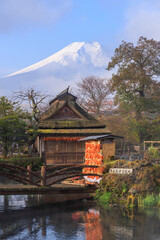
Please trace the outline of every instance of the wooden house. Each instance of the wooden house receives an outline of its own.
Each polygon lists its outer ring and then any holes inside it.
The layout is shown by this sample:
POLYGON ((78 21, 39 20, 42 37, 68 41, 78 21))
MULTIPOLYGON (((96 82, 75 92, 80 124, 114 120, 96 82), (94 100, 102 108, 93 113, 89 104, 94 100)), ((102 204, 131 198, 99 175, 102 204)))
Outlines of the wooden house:
MULTIPOLYGON (((46 164, 48 165, 59 164, 78 163, 82 163, 84 158, 85 152, 85 145, 83 141, 77 141, 80 139, 85 137, 110 134, 110 132, 105 125, 101 123, 85 111, 77 102, 77 97, 68 92, 68 88, 56 96, 53 100, 49 102, 49 109, 41 115, 41 119, 39 123, 39 128, 38 132, 37 145, 38 151, 41 157, 44 153, 46 164)), ((115 148, 114 150, 110 155, 114 155, 115 148)))

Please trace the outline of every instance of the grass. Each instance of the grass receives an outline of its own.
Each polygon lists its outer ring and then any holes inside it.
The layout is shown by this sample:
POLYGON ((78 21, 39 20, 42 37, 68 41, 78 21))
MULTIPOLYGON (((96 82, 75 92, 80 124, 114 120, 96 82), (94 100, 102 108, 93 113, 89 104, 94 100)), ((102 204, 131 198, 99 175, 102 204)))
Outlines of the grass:
POLYGON ((140 206, 147 207, 151 207, 160 206, 160 194, 158 195, 150 194, 150 195, 148 194, 145 198, 139 197, 138 200, 138 205, 140 206))
POLYGON ((143 199, 143 205, 147 207, 151 207, 156 206, 157 202, 157 198, 153 195, 147 195, 146 198, 143 199))

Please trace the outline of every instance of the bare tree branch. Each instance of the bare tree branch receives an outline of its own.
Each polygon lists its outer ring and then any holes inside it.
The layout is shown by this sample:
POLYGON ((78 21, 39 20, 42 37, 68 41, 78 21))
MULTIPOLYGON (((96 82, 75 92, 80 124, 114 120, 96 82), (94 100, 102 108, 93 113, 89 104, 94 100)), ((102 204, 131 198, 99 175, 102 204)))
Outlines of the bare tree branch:
POLYGON ((97 77, 93 76, 89 76, 89 77, 82 79, 82 81, 77 83, 78 91, 78 97, 81 104, 90 112, 96 115, 96 117, 100 117, 104 112, 112 107, 112 102, 110 98, 109 97, 109 90, 106 79, 104 79, 97 77))
POLYGON ((37 90, 36 90, 32 88, 27 88, 29 89, 21 90, 14 92, 14 97, 12 97, 16 100, 18 100, 22 103, 23 102, 28 102, 32 112, 32 116, 34 120, 35 120, 37 124, 39 120, 40 110, 42 105, 45 99, 46 99, 50 96, 44 92, 37 90))

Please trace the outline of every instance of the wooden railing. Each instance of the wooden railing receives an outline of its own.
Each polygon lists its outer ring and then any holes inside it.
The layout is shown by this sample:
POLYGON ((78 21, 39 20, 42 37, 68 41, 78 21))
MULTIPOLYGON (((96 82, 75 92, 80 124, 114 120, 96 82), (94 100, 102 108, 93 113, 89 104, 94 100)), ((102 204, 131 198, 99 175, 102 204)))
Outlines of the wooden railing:
POLYGON ((40 185, 35 183, 34 179, 38 178, 42 178, 41 177, 39 172, 35 172, 31 170, 31 166, 27 166, 27 168, 24 168, 20 166, 17 166, 3 162, 0 162, 0 176, 3 176, 13 180, 19 182, 23 184, 30 184, 38 186, 40 185))
POLYGON ((37 186, 50 186, 56 183, 58 183, 66 179, 74 177, 83 176, 101 176, 102 174, 89 173, 85 174, 82 172, 83 168, 98 168, 99 166, 88 165, 80 164, 67 164, 64 166, 61 164, 53 166, 42 166, 40 171, 35 172, 31 170, 31 166, 30 165, 25 168, 2 162, 0 162, 0 175, 21 183, 24 184, 29 184, 37 186))

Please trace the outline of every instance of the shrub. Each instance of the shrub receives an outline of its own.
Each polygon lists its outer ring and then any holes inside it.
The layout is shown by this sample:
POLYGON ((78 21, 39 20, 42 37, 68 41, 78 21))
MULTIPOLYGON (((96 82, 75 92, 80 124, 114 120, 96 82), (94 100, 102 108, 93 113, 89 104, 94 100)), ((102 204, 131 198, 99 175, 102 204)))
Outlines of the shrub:
POLYGON ((157 205, 160 206, 160 194, 158 194, 157 197, 157 205))
POLYGON ((148 150, 148 157, 152 159, 160 159, 160 153, 159 149, 154 147, 150 147, 148 150))
POLYGON ((144 197, 143 204, 144 206, 148 206, 151 207, 156 205, 157 201, 156 197, 152 194, 153 195, 147 195, 145 199, 144 197))
POLYGON ((111 161, 115 160, 115 156, 114 155, 110 155, 112 156, 109 156, 109 160, 111 161))
POLYGON ((101 189, 97 189, 95 192, 94 200, 95 198, 96 200, 100 198, 99 197, 103 194, 100 190, 101 189))
POLYGON ((143 206, 144 207, 153 207, 158 205, 159 207, 160 203, 160 193, 159 195, 155 195, 151 194, 152 195, 147 195, 145 198, 139 197, 139 205, 143 206))
POLYGON ((108 204, 111 199, 111 193, 109 192, 104 192, 106 193, 102 193, 104 194, 100 196, 99 199, 100 203, 104 204, 108 204))

